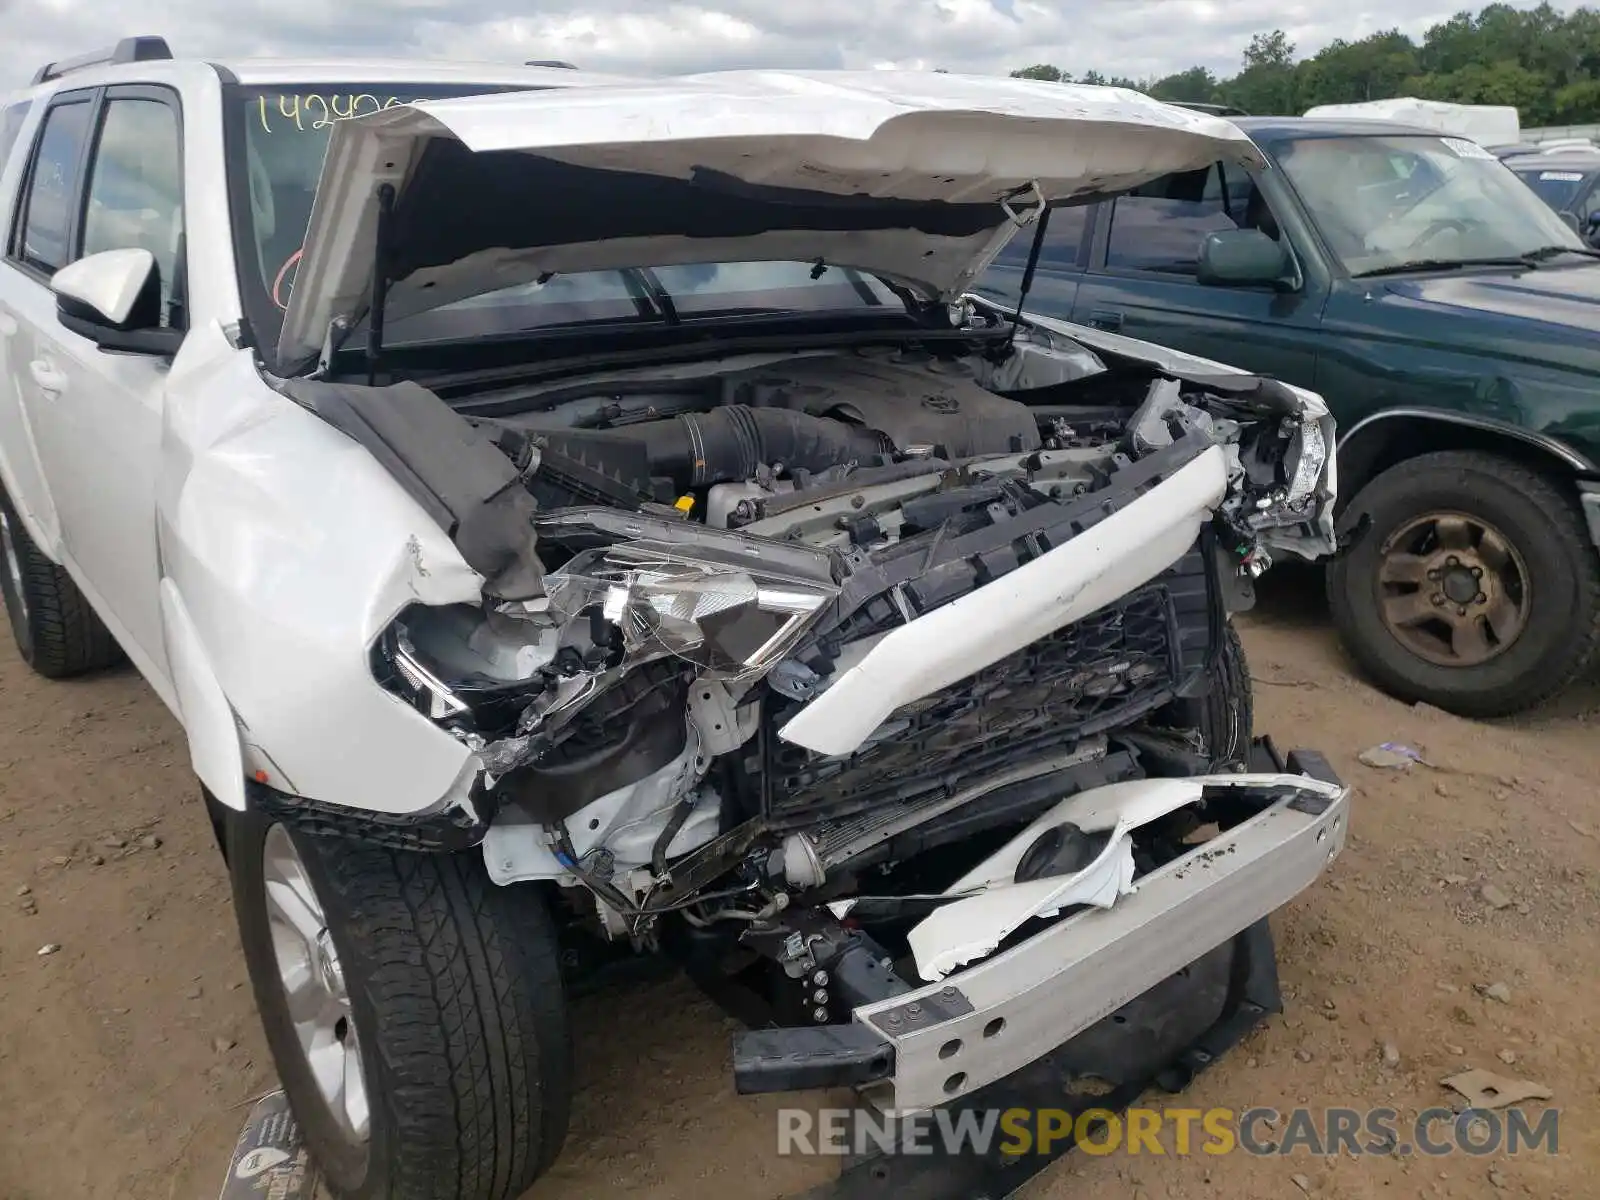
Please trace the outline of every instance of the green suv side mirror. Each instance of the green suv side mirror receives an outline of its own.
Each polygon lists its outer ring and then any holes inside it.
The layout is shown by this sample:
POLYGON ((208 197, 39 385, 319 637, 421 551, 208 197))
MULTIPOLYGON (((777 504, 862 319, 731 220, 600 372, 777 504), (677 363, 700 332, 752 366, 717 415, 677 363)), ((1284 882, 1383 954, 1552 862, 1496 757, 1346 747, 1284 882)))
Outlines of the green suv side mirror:
POLYGON ((1210 233, 1201 244, 1196 278, 1203 285, 1226 287, 1267 287, 1288 291, 1299 286, 1298 273, 1292 259, 1283 246, 1260 230, 1242 229, 1210 233))

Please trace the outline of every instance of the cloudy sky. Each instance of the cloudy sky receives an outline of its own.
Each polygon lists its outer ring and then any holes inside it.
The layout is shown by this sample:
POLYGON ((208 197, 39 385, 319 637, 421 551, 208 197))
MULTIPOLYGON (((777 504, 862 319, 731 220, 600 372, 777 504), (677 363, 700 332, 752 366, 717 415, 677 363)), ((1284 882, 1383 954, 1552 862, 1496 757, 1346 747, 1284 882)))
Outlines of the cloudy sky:
MULTIPOLYGON (((662 0, 239 0, 168 0, 161 8, 147 0, 0 0, 0 86, 21 84, 39 63, 109 43, 126 34, 160 33, 180 55, 371 54, 511 60, 558 57, 598 71, 657 73, 740 67, 936 67, 993 74, 1036 62, 1052 62, 1077 74, 1092 68, 1138 78, 1159 75, 1199 62, 1225 74, 1237 70, 1240 52, 1253 33, 1283 27, 1304 55, 1338 37, 1352 39, 1395 25, 1415 35, 1475 0, 703 0, 691 4, 662 0)), ((1576 0, 1557 0, 1560 8, 1576 7, 1576 0)))

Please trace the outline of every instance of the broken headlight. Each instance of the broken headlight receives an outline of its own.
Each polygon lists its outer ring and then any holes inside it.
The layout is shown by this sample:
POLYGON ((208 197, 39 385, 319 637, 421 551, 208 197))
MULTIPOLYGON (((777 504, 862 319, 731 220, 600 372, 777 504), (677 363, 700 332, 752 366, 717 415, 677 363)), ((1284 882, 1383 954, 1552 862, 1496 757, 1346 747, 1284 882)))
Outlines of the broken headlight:
POLYGON ((761 561, 754 544, 746 555, 724 553, 722 547, 698 547, 655 539, 639 539, 584 551, 544 579, 551 613, 569 621, 585 618, 614 633, 613 649, 623 663, 671 655, 691 662, 710 678, 733 679, 763 674, 793 647, 822 608, 834 598, 838 590, 817 580, 793 577, 761 561))
POLYGON ((386 640, 387 658, 394 671, 400 690, 407 693, 417 708, 435 721, 445 721, 468 713, 468 705, 423 663, 405 627, 397 624, 386 640))
POLYGON ((532 694, 543 692, 549 684, 545 672, 557 649, 557 631, 547 623, 510 617, 472 605, 460 604, 439 607, 411 605, 394 620, 375 645, 372 658, 375 677, 385 688, 434 721, 458 731, 490 734, 514 721, 532 694))
POLYGON ((1303 421, 1299 426, 1297 435, 1292 437, 1289 458, 1286 466, 1292 474, 1286 497, 1287 507, 1297 512, 1303 511, 1315 495, 1323 475, 1328 456, 1327 440, 1319 423, 1315 419, 1303 421))

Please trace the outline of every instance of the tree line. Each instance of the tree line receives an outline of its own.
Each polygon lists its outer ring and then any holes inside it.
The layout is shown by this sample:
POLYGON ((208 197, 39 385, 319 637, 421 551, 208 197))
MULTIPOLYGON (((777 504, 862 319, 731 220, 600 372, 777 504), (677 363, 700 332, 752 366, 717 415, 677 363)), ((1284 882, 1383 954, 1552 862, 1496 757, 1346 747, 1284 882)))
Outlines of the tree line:
POLYGON ((1524 126, 1600 123, 1600 11, 1585 5, 1565 15, 1546 2, 1525 11, 1497 2, 1474 14, 1465 10, 1428 29, 1419 43, 1395 28, 1354 41, 1336 40, 1308 58, 1296 58, 1296 48, 1281 29, 1255 35, 1243 54, 1240 72, 1222 79, 1201 65, 1157 79, 1137 80, 1090 71, 1078 79, 1050 64, 1039 64, 1012 72, 1012 76, 1130 87, 1169 101, 1227 104, 1257 115, 1297 115, 1312 106, 1412 96, 1451 102, 1516 106, 1524 126))

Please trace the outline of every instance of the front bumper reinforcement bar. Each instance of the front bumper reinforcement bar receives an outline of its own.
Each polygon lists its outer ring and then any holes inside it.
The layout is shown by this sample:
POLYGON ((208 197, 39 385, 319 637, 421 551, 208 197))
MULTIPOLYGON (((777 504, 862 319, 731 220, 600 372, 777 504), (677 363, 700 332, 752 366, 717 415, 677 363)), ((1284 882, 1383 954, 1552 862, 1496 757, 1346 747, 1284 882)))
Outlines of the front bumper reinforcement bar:
MULTIPOLYGON (((1310 885, 1344 847, 1350 794, 1319 753, 1295 750, 1285 758, 1263 737, 1253 745, 1251 770, 1264 776, 1308 776, 1307 787, 1279 786, 1264 807, 1195 850, 1152 872, 1108 909, 1093 909, 1065 918, 1022 943, 937 982, 856 1008, 848 1034, 821 1046, 814 1030, 803 1032, 820 1058, 806 1066, 807 1043, 795 1042, 783 1073, 810 1086, 855 1085, 865 1105, 906 1118, 924 1117, 917 1153, 873 1153, 844 1159, 839 1179, 796 1200, 1002 1200, 1073 1147, 1069 1135, 1045 1152, 1006 1157, 996 1136, 986 1154, 946 1146, 926 1132, 928 1109, 948 1110, 951 1128, 966 1110, 976 1115, 1016 1108, 1120 1112, 1150 1088, 1178 1092, 1269 1013, 1282 1011, 1269 915, 1310 885), (820 1059, 832 1055, 836 1077, 820 1059)), ((740 1091, 764 1091, 761 1081, 779 1074, 775 1057, 786 1049, 779 1029, 734 1051, 740 1091)))

